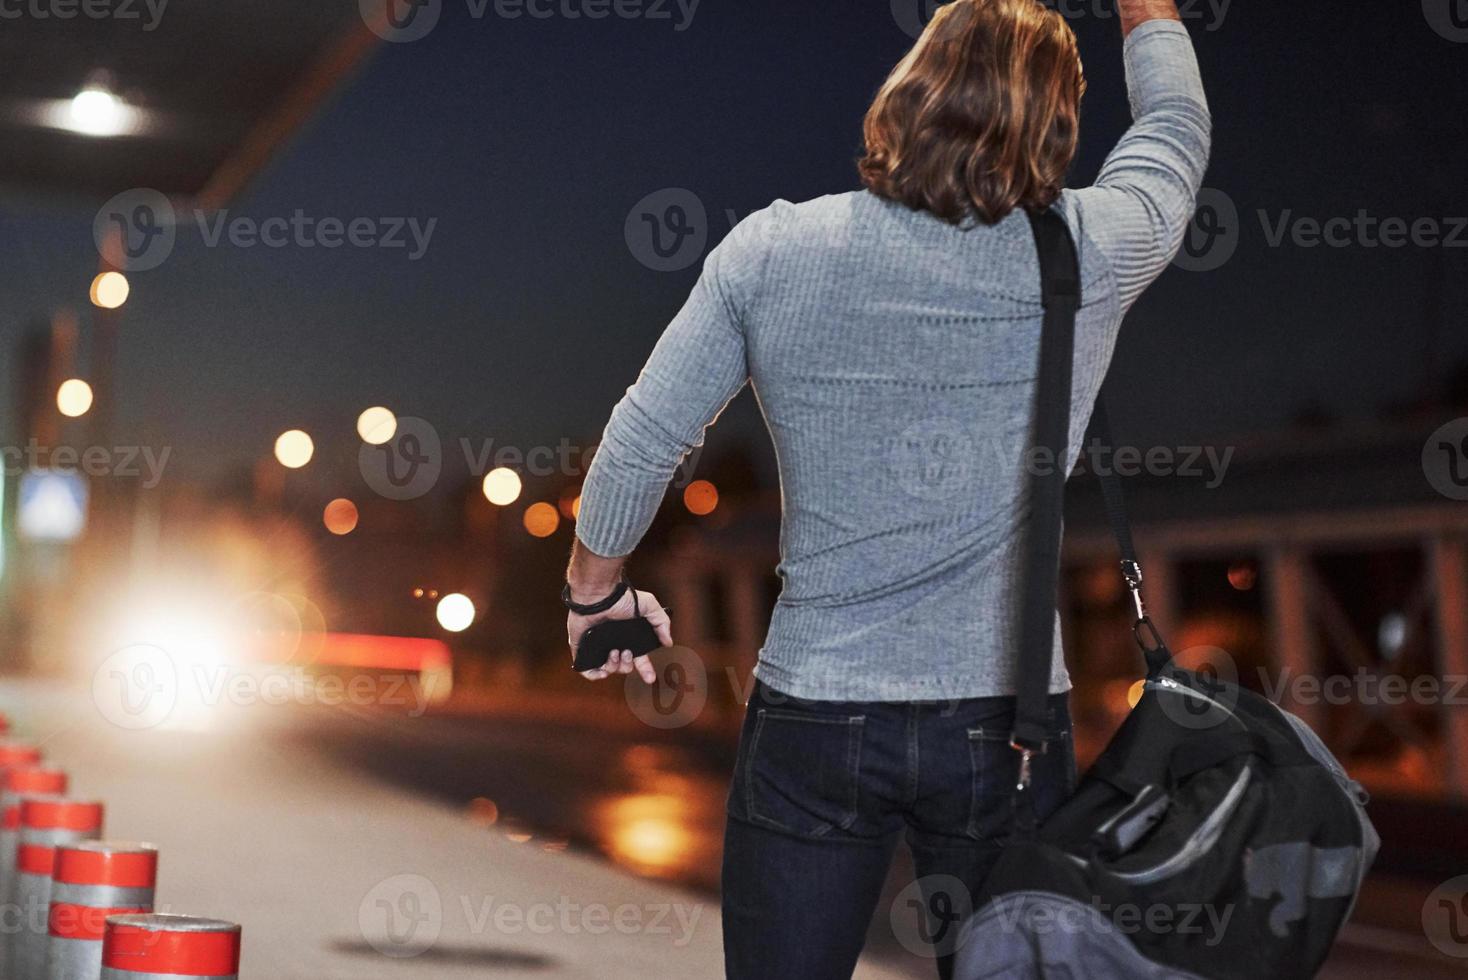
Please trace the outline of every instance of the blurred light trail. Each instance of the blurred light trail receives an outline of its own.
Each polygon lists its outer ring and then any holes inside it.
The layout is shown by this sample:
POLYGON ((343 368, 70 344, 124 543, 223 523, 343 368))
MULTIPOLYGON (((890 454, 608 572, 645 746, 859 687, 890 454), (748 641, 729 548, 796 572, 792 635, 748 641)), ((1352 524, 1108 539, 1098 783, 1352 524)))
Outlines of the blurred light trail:
POLYGON ((283 433, 277 438, 274 449, 276 459, 284 466, 291 469, 297 469, 303 467, 309 463, 314 454, 314 444, 310 436, 302 430, 292 429, 283 433))
POLYGON ((340 536, 349 534, 357 527, 359 520, 359 510, 351 500, 344 498, 336 498, 327 504, 323 516, 323 521, 326 527, 332 534, 340 536))
MULTIPOLYGON (((422 673, 448 671, 452 661, 450 649, 442 640, 428 638, 330 632, 324 632, 314 636, 313 653, 309 658, 310 666, 356 668, 387 671, 416 671, 422 673)), ((283 663, 295 660, 295 647, 287 645, 267 645, 253 644, 246 651, 247 659, 268 663, 283 663)))
POLYGON ((538 502, 529 506, 523 516, 523 525, 533 537, 542 538, 548 537, 556 531, 560 523, 560 515, 555 506, 545 502, 538 502))
POLYGON ((93 280, 89 292, 91 302, 98 307, 106 309, 115 309, 121 307, 130 296, 130 285, 125 275, 116 271, 107 271, 98 274, 93 280))
POLYGON ((85 415, 92 406, 94 397, 92 388, 86 381, 74 378, 64 381, 59 387, 56 399, 58 410, 67 417, 76 418, 85 415))
POLYGON ((382 445, 391 440, 397 431, 397 420, 393 412, 384 407, 374 406, 363 411, 359 416, 357 422, 357 432, 362 440, 371 445, 382 445))
POLYGON ((436 616, 440 625, 449 632, 462 632, 473 623, 476 613, 475 604, 466 596, 459 593, 451 593, 440 600, 436 608, 436 616))
POLYGON ((490 503, 503 506, 513 503, 520 496, 522 485, 519 475, 511 469, 500 467, 492 470, 485 476, 483 483, 483 494, 490 503))

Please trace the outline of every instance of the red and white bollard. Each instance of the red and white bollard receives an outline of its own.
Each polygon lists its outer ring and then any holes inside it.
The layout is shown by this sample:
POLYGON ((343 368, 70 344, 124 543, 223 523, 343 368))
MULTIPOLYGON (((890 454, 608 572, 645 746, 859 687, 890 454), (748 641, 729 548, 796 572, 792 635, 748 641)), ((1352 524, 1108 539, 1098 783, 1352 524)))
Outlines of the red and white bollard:
POLYGON ((48 943, 47 921, 56 852, 58 846, 101 837, 103 807, 100 802, 45 797, 24 799, 20 805, 19 843, 16 855, 16 871, 10 896, 12 907, 21 910, 21 927, 8 951, 5 976, 21 980, 43 980, 48 943))
POLYGON ((42 756, 40 748, 31 743, 9 739, 2 739, 0 743, 0 768, 6 768, 26 766, 34 767, 40 763, 42 756))
POLYGON ((19 840, 20 802, 23 798, 64 794, 67 788, 67 775, 58 770, 29 766, 6 769, 0 779, 0 904, 0 934, 0 967, 7 962, 19 928, 24 927, 24 910, 10 903, 15 875, 15 863, 19 840))
POLYGON ((194 980, 238 980, 241 931, 239 925, 225 921, 177 915, 115 915, 106 921, 100 980, 161 980, 168 977, 186 976, 194 980))
POLYGON ((58 847, 53 874, 48 926, 49 933, 45 980, 97 980, 101 971, 103 939, 107 917, 121 914, 153 912, 154 907, 158 853, 152 844, 114 841, 87 841, 58 847))

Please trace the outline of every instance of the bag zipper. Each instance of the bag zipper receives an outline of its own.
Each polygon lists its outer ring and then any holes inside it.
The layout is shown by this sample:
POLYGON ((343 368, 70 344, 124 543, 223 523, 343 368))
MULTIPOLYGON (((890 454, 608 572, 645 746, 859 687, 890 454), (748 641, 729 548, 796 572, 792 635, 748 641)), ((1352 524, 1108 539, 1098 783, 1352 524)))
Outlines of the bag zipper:
POLYGON ((1237 720, 1237 715, 1230 707, 1215 699, 1167 677, 1163 677, 1155 681, 1148 680, 1144 684, 1145 688, 1157 689, 1159 688, 1192 697, 1206 702, 1216 707, 1230 717, 1237 720))

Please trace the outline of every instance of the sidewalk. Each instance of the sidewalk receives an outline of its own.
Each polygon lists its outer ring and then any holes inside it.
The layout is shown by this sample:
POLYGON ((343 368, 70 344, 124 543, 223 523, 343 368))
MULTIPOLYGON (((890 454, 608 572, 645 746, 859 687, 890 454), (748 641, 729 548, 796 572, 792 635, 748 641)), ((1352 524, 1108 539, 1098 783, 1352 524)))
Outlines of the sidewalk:
MULTIPOLYGON (((308 750, 286 751, 292 716, 288 710, 220 708, 205 731, 125 731, 101 719, 85 691, 9 680, 0 686, 0 708, 11 717, 18 732, 42 742, 50 761, 71 772, 73 793, 105 800, 108 837, 148 840, 160 846, 159 911, 208 915, 240 922, 245 933, 241 976, 258 980, 373 980, 377 978, 518 976, 568 978, 712 978, 721 976, 719 909, 708 897, 627 875, 591 857, 524 843, 458 810, 413 797, 332 765, 308 750)), ((857 977, 885 980, 903 975, 866 964, 857 977)))

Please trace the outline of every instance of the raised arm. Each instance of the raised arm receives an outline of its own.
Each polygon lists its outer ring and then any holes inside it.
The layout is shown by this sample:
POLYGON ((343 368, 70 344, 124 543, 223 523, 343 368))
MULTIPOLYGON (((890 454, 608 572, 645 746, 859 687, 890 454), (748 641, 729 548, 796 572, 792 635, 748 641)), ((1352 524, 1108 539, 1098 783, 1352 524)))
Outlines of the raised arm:
POLYGON ((1175 0, 1118 0, 1118 9, 1124 38, 1129 36, 1135 28, 1148 21, 1155 20, 1164 20, 1181 21, 1175 0))
POLYGON ((1123 31, 1127 80, 1134 123, 1109 156, 1094 186, 1069 194, 1079 213, 1080 228, 1106 253, 1116 271, 1123 311, 1130 306, 1145 288, 1164 271, 1177 252, 1195 210, 1211 147, 1211 119, 1191 41, 1181 22, 1174 0, 1117 0, 1123 31))
MULTIPOLYGON (((769 210, 747 218, 709 255, 700 278, 684 307, 665 331, 638 378, 613 411, 583 487, 572 557, 567 575, 572 601, 588 605, 609 594, 618 582, 624 561, 650 526, 678 464, 703 441, 704 432, 748 380, 743 315, 758 284, 768 241, 769 210)), ((632 616, 631 595, 613 609, 594 617, 569 616, 567 635, 573 649, 582 632, 602 619, 620 619, 632 616)), ((643 592, 639 604, 666 644, 672 644, 666 615, 656 609, 656 599, 643 592)), ((631 672, 631 659, 586 674, 594 679, 612 672, 631 672)), ((655 679, 644 657, 635 665, 645 680, 655 679)))

